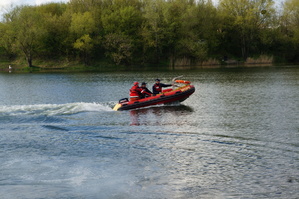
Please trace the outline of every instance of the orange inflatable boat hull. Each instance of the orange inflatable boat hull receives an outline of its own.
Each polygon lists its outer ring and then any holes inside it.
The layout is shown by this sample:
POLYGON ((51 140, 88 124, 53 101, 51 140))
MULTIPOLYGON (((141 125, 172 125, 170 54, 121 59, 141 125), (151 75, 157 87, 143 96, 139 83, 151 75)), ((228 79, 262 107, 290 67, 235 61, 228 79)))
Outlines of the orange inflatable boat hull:
MULTIPOLYGON (((175 89, 167 89, 162 93, 155 96, 153 96, 145 98, 135 101, 130 101, 126 98, 120 99, 118 105, 117 103, 113 109, 113 110, 117 111, 126 110, 136 109, 144 107, 156 105, 161 104, 166 104, 176 102, 181 102, 185 100, 191 95, 195 92, 195 87, 189 83, 191 82, 186 81, 184 82, 176 82, 179 83, 185 84, 185 85, 175 89)), ((180 80, 183 81, 185 80, 180 80)))

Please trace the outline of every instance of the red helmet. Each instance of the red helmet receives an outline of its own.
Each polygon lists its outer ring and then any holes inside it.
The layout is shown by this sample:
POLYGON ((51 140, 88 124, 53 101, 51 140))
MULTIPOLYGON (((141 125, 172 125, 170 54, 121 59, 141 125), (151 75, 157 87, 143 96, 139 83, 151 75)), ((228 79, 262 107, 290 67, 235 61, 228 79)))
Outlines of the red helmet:
POLYGON ((134 85, 139 85, 139 82, 135 81, 137 82, 134 82, 134 85))

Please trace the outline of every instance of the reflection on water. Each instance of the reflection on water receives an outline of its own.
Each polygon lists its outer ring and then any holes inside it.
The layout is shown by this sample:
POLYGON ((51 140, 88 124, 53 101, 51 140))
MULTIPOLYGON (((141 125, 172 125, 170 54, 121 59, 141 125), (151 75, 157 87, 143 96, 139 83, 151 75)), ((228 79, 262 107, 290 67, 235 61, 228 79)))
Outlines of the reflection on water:
MULTIPOLYGON (((189 115, 194 111, 191 107, 183 105, 177 104, 179 105, 161 105, 153 107, 138 109, 134 110, 130 110, 131 125, 162 125, 165 120, 165 118, 174 117, 178 118, 183 117, 185 116, 183 115, 189 115)), ((176 125, 180 125, 179 121, 178 123, 173 124, 176 125)), ((174 120, 177 121, 179 120, 174 120)))

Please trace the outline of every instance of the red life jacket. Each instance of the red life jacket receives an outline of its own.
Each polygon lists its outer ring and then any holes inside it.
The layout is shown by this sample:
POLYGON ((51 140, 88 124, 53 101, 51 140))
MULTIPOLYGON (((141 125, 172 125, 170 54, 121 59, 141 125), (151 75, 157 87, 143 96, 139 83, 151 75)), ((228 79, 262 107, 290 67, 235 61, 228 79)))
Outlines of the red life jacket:
POLYGON ((130 98, 133 97, 140 97, 140 94, 142 90, 142 88, 141 88, 137 85, 136 85, 132 86, 132 88, 130 90, 130 98))
POLYGON ((162 92, 162 88, 161 85, 156 83, 156 84, 153 85, 153 92, 154 94, 158 94, 158 93, 162 92))

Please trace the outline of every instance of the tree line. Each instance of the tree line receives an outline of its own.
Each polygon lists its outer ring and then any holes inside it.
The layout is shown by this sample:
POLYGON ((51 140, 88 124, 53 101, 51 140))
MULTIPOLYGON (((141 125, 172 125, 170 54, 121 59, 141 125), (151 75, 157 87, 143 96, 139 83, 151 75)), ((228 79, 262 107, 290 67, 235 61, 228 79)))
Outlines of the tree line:
POLYGON ((37 6, 16 6, 3 15, 3 19, 0 25, 0 57, 11 60, 25 57, 29 68, 33 65, 33 60, 56 60, 77 61, 88 65, 101 61, 118 65, 132 65, 163 64, 167 63, 175 64, 177 60, 183 59, 188 60, 189 64, 202 62, 211 59, 221 60, 228 57, 244 61, 250 57, 258 57, 263 55, 273 57, 276 62, 299 62, 299 0, 286 0, 281 9, 274 5, 274 0, 220 0, 218 5, 214 6, 211 0, 70 0, 69 3, 50 3, 37 6))

